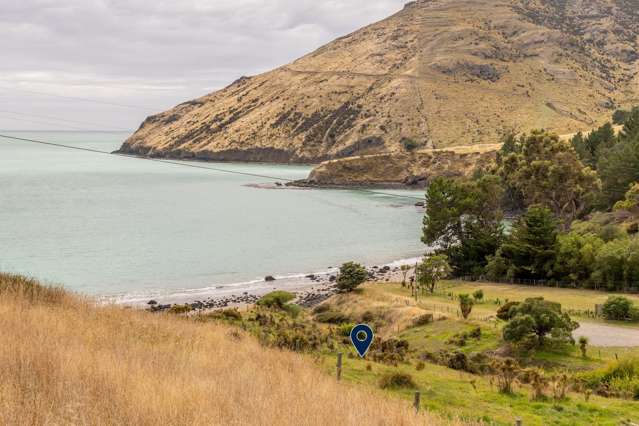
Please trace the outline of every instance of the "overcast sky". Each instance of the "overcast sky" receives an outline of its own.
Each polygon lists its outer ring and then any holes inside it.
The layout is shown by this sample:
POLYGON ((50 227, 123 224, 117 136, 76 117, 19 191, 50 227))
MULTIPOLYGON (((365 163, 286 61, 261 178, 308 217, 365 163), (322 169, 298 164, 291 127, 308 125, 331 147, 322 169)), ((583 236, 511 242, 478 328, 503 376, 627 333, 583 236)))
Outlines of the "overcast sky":
POLYGON ((167 109, 176 104, 223 87, 243 75, 253 75, 286 63, 336 38, 389 15, 401 9, 405 0, 0 0, 0 129, 119 129, 128 130, 136 128, 147 115, 167 109), (84 102, 82 98, 101 102, 84 102))

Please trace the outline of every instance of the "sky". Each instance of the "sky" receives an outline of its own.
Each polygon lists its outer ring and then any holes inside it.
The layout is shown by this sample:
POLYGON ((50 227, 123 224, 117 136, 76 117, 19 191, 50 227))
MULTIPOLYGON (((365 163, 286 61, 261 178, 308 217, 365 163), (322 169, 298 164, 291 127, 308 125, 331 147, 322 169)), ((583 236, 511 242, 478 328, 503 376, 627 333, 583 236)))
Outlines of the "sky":
POLYGON ((402 8, 406 0, 0 0, 0 130, 133 130, 149 115, 165 110, 179 103, 222 88, 241 76, 258 74, 289 62, 336 38, 390 15, 402 8))

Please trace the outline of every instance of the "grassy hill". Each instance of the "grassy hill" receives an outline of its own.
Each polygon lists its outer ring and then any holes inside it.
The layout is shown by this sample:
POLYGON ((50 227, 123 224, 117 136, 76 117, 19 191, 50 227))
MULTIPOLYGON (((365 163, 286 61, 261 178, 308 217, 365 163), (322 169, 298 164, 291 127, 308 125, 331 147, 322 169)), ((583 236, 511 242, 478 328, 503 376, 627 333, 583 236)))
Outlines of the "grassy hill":
POLYGON ((560 134, 589 129, 606 119, 614 108, 630 106, 639 97, 636 72, 639 25, 636 3, 626 0, 513 0, 421 0, 411 2, 395 15, 340 38, 287 65, 260 75, 242 78, 223 89, 147 118, 138 131, 123 144, 121 152, 163 157, 284 162, 316 162, 355 155, 402 152, 408 139, 423 149, 498 142, 501 135, 512 130, 527 131, 540 127, 560 134))
POLYGON ((318 368, 309 357, 262 347, 252 338, 236 329, 210 323, 201 323, 178 317, 157 315, 115 307, 97 307, 91 302, 21 277, 0 274, 0 425, 30 424, 181 425, 259 425, 367 424, 378 425, 449 424, 432 416, 415 415, 409 404, 384 397, 381 392, 337 382, 318 368))

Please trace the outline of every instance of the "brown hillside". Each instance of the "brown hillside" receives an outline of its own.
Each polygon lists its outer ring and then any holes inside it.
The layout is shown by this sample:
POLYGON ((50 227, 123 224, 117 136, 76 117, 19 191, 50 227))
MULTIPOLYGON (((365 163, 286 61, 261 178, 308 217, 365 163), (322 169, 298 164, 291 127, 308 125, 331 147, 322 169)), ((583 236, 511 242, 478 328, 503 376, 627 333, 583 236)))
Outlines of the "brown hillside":
POLYGON ((158 315, 115 307, 100 307, 59 290, 45 288, 32 280, 0 273, 0 425, 154 425, 380 425, 461 425, 426 413, 416 415, 409 403, 387 398, 380 392, 338 382, 324 373, 309 357, 262 347, 252 338, 238 330, 170 315, 158 315))
POLYGON ((588 129, 610 116, 610 110, 637 101, 639 89, 638 66, 639 2, 635 0, 421 0, 407 4, 402 12, 341 38, 292 63, 265 74, 240 79, 228 87, 146 119, 138 131, 124 143, 121 152, 158 156, 222 160, 314 162, 347 156, 401 151, 404 138, 413 139, 426 149, 495 142, 503 131, 543 128, 562 133, 588 129))

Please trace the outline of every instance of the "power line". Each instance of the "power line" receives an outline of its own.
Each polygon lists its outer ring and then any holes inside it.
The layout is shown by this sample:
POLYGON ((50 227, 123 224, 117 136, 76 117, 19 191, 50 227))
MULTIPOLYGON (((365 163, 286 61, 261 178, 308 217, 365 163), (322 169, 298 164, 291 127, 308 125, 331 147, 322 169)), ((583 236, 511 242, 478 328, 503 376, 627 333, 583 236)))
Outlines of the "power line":
MULTIPOLYGON (((177 161, 154 158, 134 156, 122 153, 103 151, 95 149, 75 146, 45 141, 0 134, 0 137, 10 140, 32 143, 93 153, 97 154, 113 156, 113 155, 127 158, 136 159, 185 167, 214 171, 224 173, 255 177, 278 181, 291 182, 295 182, 295 179, 284 178, 267 175, 230 170, 190 163, 177 161)), ((363 188, 358 188, 339 186, 331 186, 335 189, 343 189, 371 194, 397 198, 417 200, 422 201, 424 198, 409 195, 397 194, 372 190, 363 188)))

